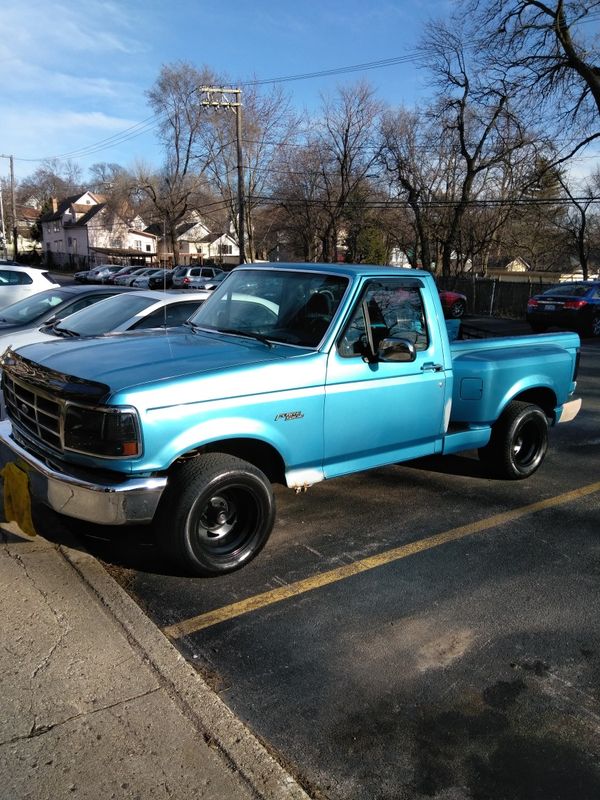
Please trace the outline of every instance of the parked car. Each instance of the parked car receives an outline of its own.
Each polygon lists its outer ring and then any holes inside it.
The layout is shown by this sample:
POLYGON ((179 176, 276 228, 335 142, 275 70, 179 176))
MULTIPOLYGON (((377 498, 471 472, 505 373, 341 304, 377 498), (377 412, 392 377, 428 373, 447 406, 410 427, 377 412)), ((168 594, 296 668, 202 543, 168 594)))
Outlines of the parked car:
POLYGON ((116 274, 122 270, 122 265, 99 265, 99 266, 89 271, 86 278, 86 283, 103 283, 105 278, 112 274, 116 274))
POLYGON ((119 271, 109 273, 103 277, 102 282, 103 284, 112 285, 116 284, 116 279, 130 274, 135 271, 144 268, 137 266, 127 265, 121 267, 119 271))
POLYGON ((196 266, 176 267, 173 272, 173 288, 192 288, 191 280, 196 278, 205 279, 200 282, 205 283, 209 281, 215 282, 215 279, 220 277, 220 281, 225 277, 226 273, 218 268, 201 266, 196 266))
POLYGON ((24 298, 38 293, 54 286, 58 286, 58 282, 45 271, 28 266, 20 265, 0 264, 0 309, 12 304, 24 298))
POLYGON ((148 289, 168 289, 172 287, 173 281, 173 271, 170 269, 162 269, 148 278, 148 289))
POLYGON ((445 318, 458 319, 465 314, 467 306, 467 299, 465 295, 453 291, 439 290, 439 294, 445 318))
POLYGON ((55 323, 72 314, 117 293, 130 291, 130 289, 100 286, 81 286, 69 285, 52 288, 23 299, 5 308, 0 311, 0 337, 10 334, 55 323))
POLYGON ((554 326, 565 329, 577 331, 583 336, 600 337, 600 280, 563 283, 559 285, 533 297, 528 301, 526 317, 534 332, 543 332, 554 326))
POLYGON ((83 270, 75 272, 73 277, 75 282, 82 283, 86 283, 88 275, 90 271, 89 269, 87 270, 83 270))
POLYGON ((201 276, 191 276, 186 288, 191 289, 209 289, 211 290, 217 287, 227 275, 228 273, 224 271, 220 271, 212 277, 201 276))
MULTIPOLYGON (((180 326, 194 313, 209 295, 209 292, 165 292, 112 289, 118 293, 50 324, 50 320, 43 327, 37 326, 4 334, 0 330, 0 356, 9 347, 14 350, 27 344, 56 341, 62 338, 77 340, 81 338, 143 329, 180 326)), ((5 418, 4 398, 0 391, 0 420, 5 418)))
POLYGON ((134 288, 144 289, 151 288, 149 285, 149 281, 151 277, 162 277, 165 271, 162 269, 152 269, 151 271, 143 272, 138 275, 134 280, 132 284, 134 288))
MULTIPOLYGON (((200 575, 222 575, 246 565, 267 543, 276 515, 272 481, 300 491, 320 481, 435 454, 477 450, 489 474, 514 481, 534 475, 546 456, 550 426, 575 419, 582 403, 575 393, 581 340, 573 333, 454 342, 448 340, 432 275, 427 271, 345 264, 279 264, 260 268, 253 264, 237 268, 189 321, 189 328, 83 341, 31 345, 3 356, 4 390, 10 421, 0 426, 0 464, 25 464, 32 498, 62 514, 100 524, 153 523, 157 546, 184 570, 200 575), (278 301, 272 299, 279 281, 278 301)), ((17 489, 12 470, 4 470, 4 492, 17 489)), ((86 311, 92 313, 131 296, 104 301, 86 311)), ((10 519, 26 519, 15 502, 10 519)))
POLYGON ((116 277, 114 281, 115 285, 131 286, 136 277, 150 270, 145 267, 140 268, 138 267, 116 277))

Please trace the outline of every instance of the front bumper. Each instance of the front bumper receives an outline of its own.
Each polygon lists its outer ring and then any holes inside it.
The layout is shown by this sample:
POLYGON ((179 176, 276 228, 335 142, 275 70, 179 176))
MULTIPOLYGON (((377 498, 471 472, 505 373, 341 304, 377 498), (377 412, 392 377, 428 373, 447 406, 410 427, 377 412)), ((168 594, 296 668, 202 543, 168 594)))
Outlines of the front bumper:
POLYGON ((129 478, 122 480, 96 482, 64 472, 34 456, 19 445, 12 436, 12 427, 9 420, 0 422, 0 469, 11 463, 28 475, 29 498, 36 500, 48 506, 57 512, 73 518, 105 525, 120 525, 151 522, 167 482, 167 477, 129 478))

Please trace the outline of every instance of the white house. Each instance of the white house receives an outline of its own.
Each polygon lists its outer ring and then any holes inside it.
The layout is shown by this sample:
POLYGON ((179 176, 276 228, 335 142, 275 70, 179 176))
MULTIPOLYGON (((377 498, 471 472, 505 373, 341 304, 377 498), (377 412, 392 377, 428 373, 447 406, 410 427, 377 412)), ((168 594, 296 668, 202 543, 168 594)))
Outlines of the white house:
POLYGON ((57 265, 70 265, 75 267, 92 266, 99 263, 152 263, 156 256, 156 236, 146 231, 144 223, 139 216, 129 219, 125 209, 119 213, 107 205, 104 197, 87 191, 60 201, 53 199, 53 210, 40 217, 43 240, 44 259, 57 265))
MULTIPOLYGON (((188 220, 177 227, 177 236, 179 247, 179 264, 202 263, 206 261, 234 265, 239 264, 239 248, 236 241, 229 233, 213 233, 197 212, 193 211, 188 220)), ((158 237, 158 254, 160 259, 172 260, 173 255, 170 249, 170 241, 164 239, 164 228, 159 222, 150 226, 145 230, 158 237)))

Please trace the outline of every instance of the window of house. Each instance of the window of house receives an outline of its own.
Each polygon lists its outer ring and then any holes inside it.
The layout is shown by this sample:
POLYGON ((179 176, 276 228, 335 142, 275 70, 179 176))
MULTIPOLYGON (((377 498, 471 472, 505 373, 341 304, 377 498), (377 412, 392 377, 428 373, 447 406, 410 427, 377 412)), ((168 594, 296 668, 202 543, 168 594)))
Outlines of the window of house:
POLYGON ((150 244, 146 244, 145 248, 146 250, 146 252, 151 252, 151 246, 150 244))
POLYGON ((222 244, 219 245, 219 250, 220 254, 225 255, 231 255, 232 253, 232 245, 222 244))
POLYGON ((142 250, 142 244, 141 240, 134 240, 134 246, 136 250, 142 250))

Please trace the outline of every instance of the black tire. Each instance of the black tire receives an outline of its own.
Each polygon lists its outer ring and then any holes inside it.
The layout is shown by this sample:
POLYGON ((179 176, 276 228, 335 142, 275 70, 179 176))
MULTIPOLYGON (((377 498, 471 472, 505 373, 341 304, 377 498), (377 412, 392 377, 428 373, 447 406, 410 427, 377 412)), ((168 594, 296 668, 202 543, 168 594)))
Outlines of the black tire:
POLYGON ((241 568, 259 553, 270 535, 275 519, 275 504, 271 484, 263 473, 251 464, 236 457, 220 453, 210 453, 182 463, 173 470, 158 510, 154 525, 158 544, 164 554, 181 568, 198 576, 222 575, 241 568))
POLYGON ((596 338, 600 337, 600 314, 595 314, 590 321, 589 327, 587 331, 587 335, 591 337, 596 338))
POLYGON ((460 300, 456 300, 452 305, 449 310, 449 314, 450 318, 457 319, 461 318, 465 314, 466 308, 464 301, 460 300))
POLYGON ((479 450, 479 457, 495 476, 507 479, 516 480, 527 478, 539 468, 546 454, 548 442, 548 421, 542 409, 535 405, 520 401, 513 401, 507 407, 493 427, 489 444, 479 450))

